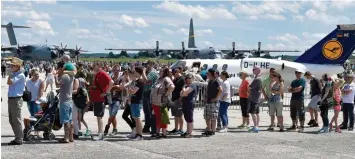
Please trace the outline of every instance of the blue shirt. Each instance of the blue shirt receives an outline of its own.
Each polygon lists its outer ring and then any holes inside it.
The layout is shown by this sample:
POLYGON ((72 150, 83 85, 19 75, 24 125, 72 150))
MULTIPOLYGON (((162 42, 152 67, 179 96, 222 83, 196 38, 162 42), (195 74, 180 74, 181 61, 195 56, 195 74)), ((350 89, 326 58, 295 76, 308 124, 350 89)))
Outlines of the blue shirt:
POLYGON ((12 85, 9 85, 8 97, 22 97, 25 86, 25 76, 22 71, 19 71, 12 74, 12 78, 10 80, 12 81, 12 85))
POLYGON ((302 86, 302 90, 299 92, 292 93, 291 100, 304 100, 304 92, 306 81, 302 78, 298 79, 296 79, 292 81, 291 86, 292 88, 296 88, 300 86, 302 86))

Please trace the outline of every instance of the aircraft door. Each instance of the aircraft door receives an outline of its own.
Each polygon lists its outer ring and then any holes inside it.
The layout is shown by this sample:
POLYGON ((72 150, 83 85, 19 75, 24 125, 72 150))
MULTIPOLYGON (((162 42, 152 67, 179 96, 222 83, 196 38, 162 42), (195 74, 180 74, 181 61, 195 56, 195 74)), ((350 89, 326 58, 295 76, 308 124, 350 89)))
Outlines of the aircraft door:
POLYGON ((222 67, 222 71, 227 71, 228 67, 227 63, 226 65, 225 63, 222 67))
POLYGON ((200 68, 201 62, 193 62, 192 67, 190 68, 194 68, 195 67, 200 68))

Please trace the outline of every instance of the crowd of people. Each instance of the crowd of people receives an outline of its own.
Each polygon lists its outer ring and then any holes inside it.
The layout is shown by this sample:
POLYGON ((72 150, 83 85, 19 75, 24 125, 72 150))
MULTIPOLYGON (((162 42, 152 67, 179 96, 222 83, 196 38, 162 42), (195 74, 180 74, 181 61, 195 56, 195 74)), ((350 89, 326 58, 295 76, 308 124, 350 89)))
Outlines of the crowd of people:
MULTIPOLYGON (((70 56, 64 55, 61 61, 54 65, 42 63, 38 63, 41 67, 36 68, 27 63, 22 69, 23 61, 14 57, 8 66, 11 72, 7 80, 9 86, 8 97, 9 120, 15 134, 15 139, 8 144, 13 145, 22 145, 23 135, 21 120, 21 109, 23 102, 24 90, 31 93, 31 98, 27 100, 28 108, 30 116, 35 116, 41 109, 41 103, 47 100, 42 99, 49 86, 52 91, 54 83, 58 89, 59 97, 59 110, 60 122, 64 128, 64 137, 58 141, 64 143, 69 143, 82 136, 88 136, 92 133, 84 119, 84 114, 91 109, 96 117, 98 126, 98 136, 94 140, 103 140, 106 135, 114 135, 118 134, 117 125, 117 113, 122 105, 124 109, 122 117, 133 131, 126 137, 136 141, 143 140, 143 133, 150 133, 153 138, 166 138, 168 134, 179 134, 187 139, 193 137, 194 110, 194 103, 200 87, 206 88, 206 95, 203 99, 206 103, 204 109, 204 118, 206 122, 206 129, 201 135, 210 136, 218 132, 228 132, 228 108, 231 102, 231 86, 228 80, 229 76, 228 72, 211 69, 203 69, 195 73, 191 72, 186 68, 178 67, 171 69, 166 65, 158 65, 153 61, 149 60, 145 63, 138 63, 128 66, 123 66, 117 63, 106 64, 101 62, 87 63, 89 62, 70 63, 70 56), (173 130, 168 131, 169 119, 169 110, 174 118, 173 130), (103 119, 107 105, 109 110, 108 120, 105 126, 103 119), (39 75, 42 70, 46 72, 45 79, 41 79, 39 75), (142 123, 141 112, 143 108, 145 124, 142 123), (184 131, 184 119, 187 125, 186 131, 184 131), (86 127, 83 133, 81 123, 86 127), (108 133, 112 125, 112 133, 108 133)), ((292 93, 290 104, 290 116, 292 120, 292 125, 288 130, 304 131, 306 108, 312 117, 308 123, 311 127, 318 127, 318 109, 323 122, 323 126, 318 133, 326 133, 333 130, 333 123, 335 123, 335 131, 340 133, 342 129, 354 130, 354 104, 355 86, 353 82, 354 76, 346 73, 343 80, 341 76, 333 80, 328 74, 324 74, 321 79, 314 78, 311 72, 295 71, 295 77, 290 86, 284 86, 282 75, 271 68, 269 76, 263 80, 260 75, 262 68, 255 66, 253 70, 254 77, 251 81, 247 80, 247 72, 240 72, 241 83, 239 89, 242 123, 238 128, 246 129, 250 132, 258 133, 260 120, 259 109, 263 97, 268 103, 271 124, 267 130, 273 130, 278 126, 280 132, 285 131, 284 125, 283 108, 284 92, 292 93), (310 81, 311 97, 308 107, 304 107, 304 91, 307 81, 310 81), (329 122, 328 109, 334 109, 334 115, 329 122), (337 118, 343 110, 343 122, 339 124, 337 118)))

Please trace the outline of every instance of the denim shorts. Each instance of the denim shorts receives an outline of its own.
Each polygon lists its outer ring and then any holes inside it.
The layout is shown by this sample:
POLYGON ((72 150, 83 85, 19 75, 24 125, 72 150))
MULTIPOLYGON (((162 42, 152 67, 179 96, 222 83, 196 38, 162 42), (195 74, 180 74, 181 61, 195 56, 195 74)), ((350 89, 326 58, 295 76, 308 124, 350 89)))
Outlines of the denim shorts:
POLYGON ((72 109, 73 103, 71 102, 62 102, 64 103, 60 103, 59 106, 60 124, 61 122, 61 124, 70 123, 72 120, 72 109))
POLYGON ((133 118, 140 118, 141 105, 139 104, 134 104, 132 103, 130 107, 131 111, 131 114, 133 118))
POLYGON ((112 101, 112 104, 109 105, 109 115, 112 116, 116 116, 118 112, 120 103, 119 101, 112 101))

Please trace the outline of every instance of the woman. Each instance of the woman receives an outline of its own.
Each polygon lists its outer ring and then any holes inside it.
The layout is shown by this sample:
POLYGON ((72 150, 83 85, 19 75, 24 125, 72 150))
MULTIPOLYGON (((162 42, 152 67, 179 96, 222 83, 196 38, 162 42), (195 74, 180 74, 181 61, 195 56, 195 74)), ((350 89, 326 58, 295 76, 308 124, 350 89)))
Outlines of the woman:
POLYGON ((124 110, 122 114, 122 117, 130 127, 132 131, 131 134, 127 135, 128 138, 134 138, 136 135, 136 126, 135 121, 130 110, 131 108, 130 98, 128 93, 128 89, 131 84, 131 79, 130 81, 129 74, 130 70, 127 69, 123 74, 122 82, 121 83, 121 87, 124 88, 122 91, 124 110))
POLYGON ((46 84, 44 92, 46 92, 48 87, 48 84, 51 88, 51 90, 53 90, 54 76, 54 75, 51 68, 47 68, 49 69, 45 71, 47 71, 46 74, 46 84))
MULTIPOLYGON (((86 129, 85 136, 89 136, 91 134, 91 130, 89 129, 87 124, 85 120, 84 119, 84 115, 88 108, 89 107, 87 106, 83 109, 79 109, 78 107, 78 128, 79 130, 78 135, 81 136, 82 134, 81 127, 81 123, 83 123, 86 129)), ((87 83, 88 84, 85 79, 86 78, 86 74, 81 72, 81 73, 78 74, 77 79, 79 82, 79 87, 82 88, 84 93, 87 98, 87 100, 86 102, 88 106, 89 101, 88 93, 86 87, 87 83)))
POLYGON ((328 133, 329 131, 329 127, 328 129, 329 123, 328 114, 328 110, 331 104, 333 104, 334 103, 330 102, 333 98, 333 92, 332 87, 333 89, 333 84, 332 80, 328 74, 323 74, 322 78, 324 83, 324 88, 323 86, 321 94, 322 98, 320 102, 321 104, 321 106, 320 107, 322 120, 323 122, 323 127, 317 132, 322 133, 328 133))
POLYGON ((278 123, 277 125, 280 125, 280 132, 284 132, 283 119, 282 110, 283 112, 283 103, 282 96, 284 93, 284 85, 283 80, 280 74, 279 73, 275 73, 273 76, 273 78, 270 85, 271 95, 269 98, 269 101, 268 101, 270 105, 269 104, 270 111, 269 109, 270 116, 275 116, 276 113, 278 123))
POLYGON ((247 76, 247 72, 243 71, 239 73, 240 77, 241 81, 242 80, 241 84, 239 88, 239 92, 240 102, 241 110, 243 119, 242 124, 238 128, 242 129, 246 128, 249 129, 249 107, 248 100, 249 92, 248 94, 249 82, 246 80, 247 76))
POLYGON ((43 95, 45 83, 46 82, 40 79, 39 78, 39 71, 36 69, 32 69, 30 73, 31 75, 31 79, 29 79, 26 83, 26 88, 30 93, 31 91, 31 101, 28 102, 28 108, 31 116, 34 116, 40 109, 40 108, 39 104, 36 104, 36 101, 40 99, 43 95))
POLYGON ((192 73, 185 76, 185 85, 182 90, 180 94, 180 95, 182 98, 182 109, 185 121, 186 121, 187 125, 187 129, 185 133, 181 135, 182 137, 186 138, 190 138, 192 137, 193 125, 193 115, 194 105, 193 107, 194 99, 195 97, 197 92, 197 88, 195 84, 191 84, 194 80, 192 73))
POLYGON ((134 141, 138 141, 143 140, 143 138, 142 133, 143 135, 142 128, 142 123, 140 119, 141 104, 143 92, 144 84, 142 77, 143 69, 140 67, 136 67, 133 69, 135 70, 130 72, 130 78, 132 79, 133 85, 133 86, 128 88, 128 92, 131 96, 130 103, 131 101, 131 113, 134 119, 135 119, 136 129, 136 135, 133 139, 134 141))
POLYGON ((158 80, 152 87, 151 95, 152 101, 152 107, 155 115, 156 121, 156 133, 151 135, 153 136, 152 137, 162 138, 166 138, 167 132, 166 133, 167 125, 168 124, 163 124, 161 118, 162 116, 161 107, 168 103, 171 94, 175 87, 171 79, 168 77, 169 73, 169 68, 164 68, 159 71, 160 76, 158 80), (160 127, 162 130, 162 134, 163 135, 159 136, 160 131, 160 127))
POLYGON ((221 84, 222 88, 223 89, 221 98, 219 104, 220 102, 219 112, 219 116, 221 119, 223 127, 218 131, 220 132, 227 132, 228 126, 228 117, 227 113, 229 105, 230 105, 231 99, 231 90, 229 81, 227 79, 229 78, 229 74, 225 71, 223 71, 220 76, 221 80, 222 80, 221 84))
POLYGON ((333 122, 335 122, 336 132, 341 133, 341 130, 339 126, 338 125, 338 121, 337 121, 339 113, 341 109, 340 103, 341 99, 341 93, 340 86, 341 86, 343 82, 338 80, 334 84, 333 93, 336 104, 334 107, 334 115, 329 125, 329 131, 332 131, 333 126, 333 122))

